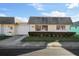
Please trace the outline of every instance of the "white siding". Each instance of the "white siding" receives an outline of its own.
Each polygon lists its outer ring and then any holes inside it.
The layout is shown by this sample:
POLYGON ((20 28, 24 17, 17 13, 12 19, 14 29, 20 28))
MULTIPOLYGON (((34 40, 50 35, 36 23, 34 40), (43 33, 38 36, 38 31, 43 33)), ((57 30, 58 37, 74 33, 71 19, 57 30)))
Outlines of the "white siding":
POLYGON ((48 25, 48 31, 62 31, 60 32, 65 31, 69 31, 70 25, 65 25, 65 30, 57 30, 56 27, 58 25, 48 25))
POLYGON ((35 25, 31 24, 33 25, 29 25, 29 29, 31 30, 28 31, 35 31, 35 25))
POLYGON ((70 25, 63 25, 65 26, 65 30, 57 30, 56 27, 58 25, 48 25, 48 31, 52 31, 61 32, 65 32, 69 31, 70 25))
POLYGON ((15 30, 14 26, 8 25, 6 26, 4 26, 3 31, 4 29, 3 33, 6 35, 15 35, 15 30), (11 26, 12 28, 13 29, 10 28, 11 26))
POLYGON ((70 25, 66 25, 66 30, 70 31, 68 30, 70 30, 70 25))
POLYGON ((9 28, 10 27, 5 27, 4 30, 4 34, 7 35, 12 35, 13 34, 9 28), (10 32, 12 33, 9 33, 10 32))
MULTIPOLYGON (((58 25, 55 24, 51 25, 53 24, 48 24, 48 31, 54 32, 52 31, 61 32, 65 32, 69 31, 70 25, 65 25, 65 30, 57 30, 56 27, 58 25)), ((30 27, 30 31, 35 31, 35 24, 31 24, 29 25, 30 27)), ((41 25, 41 26, 45 24, 39 24, 37 25, 41 25)), ((60 25, 60 24, 59 23, 59 25, 60 25)))
POLYGON ((56 25, 48 25, 48 31, 55 31, 56 29, 56 25))

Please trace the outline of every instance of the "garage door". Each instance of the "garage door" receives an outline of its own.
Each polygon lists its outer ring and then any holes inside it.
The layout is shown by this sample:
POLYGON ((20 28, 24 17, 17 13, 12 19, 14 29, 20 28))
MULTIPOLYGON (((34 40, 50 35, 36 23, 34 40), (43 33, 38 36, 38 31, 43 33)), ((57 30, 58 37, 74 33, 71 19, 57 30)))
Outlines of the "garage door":
POLYGON ((25 24, 21 24, 17 26, 17 35, 28 35, 29 27, 29 25, 25 24))

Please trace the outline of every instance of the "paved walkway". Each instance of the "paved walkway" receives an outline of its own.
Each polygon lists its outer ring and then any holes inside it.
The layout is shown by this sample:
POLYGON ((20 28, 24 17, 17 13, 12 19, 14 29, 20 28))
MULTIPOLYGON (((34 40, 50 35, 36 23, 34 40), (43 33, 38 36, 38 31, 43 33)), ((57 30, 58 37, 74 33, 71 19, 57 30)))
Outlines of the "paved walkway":
POLYGON ((48 48, 36 51, 33 52, 20 55, 21 56, 76 56, 74 54, 61 47, 48 47, 48 48))
POLYGON ((22 39, 26 37, 27 36, 14 36, 10 38, 2 41, 0 41, 0 46, 4 46, 9 45, 7 46, 11 45, 15 45, 21 42, 22 39))
POLYGON ((35 51, 30 53, 22 54, 22 56, 76 56, 74 54, 63 48, 62 49, 62 45, 58 42, 51 42, 53 43, 49 43, 47 46, 47 48, 41 50, 35 51))

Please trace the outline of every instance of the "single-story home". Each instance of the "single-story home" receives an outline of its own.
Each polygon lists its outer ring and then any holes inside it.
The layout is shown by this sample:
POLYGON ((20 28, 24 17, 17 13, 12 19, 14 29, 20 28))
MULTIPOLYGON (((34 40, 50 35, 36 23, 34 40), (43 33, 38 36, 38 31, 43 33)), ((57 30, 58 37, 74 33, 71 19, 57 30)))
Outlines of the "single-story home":
POLYGON ((54 36, 58 37, 63 36, 69 36, 70 34, 70 36, 76 33, 74 32, 70 32, 70 27, 72 23, 72 21, 70 17, 56 17, 42 16, 33 16, 31 17, 30 17, 28 22, 29 26, 29 30, 30 29, 28 33, 29 33, 30 36, 54 36))
POLYGON ((29 27, 30 26, 26 23, 20 21, 20 20, 13 17, 0 17, 0 35, 6 35, 10 36, 17 35, 28 35, 29 27))

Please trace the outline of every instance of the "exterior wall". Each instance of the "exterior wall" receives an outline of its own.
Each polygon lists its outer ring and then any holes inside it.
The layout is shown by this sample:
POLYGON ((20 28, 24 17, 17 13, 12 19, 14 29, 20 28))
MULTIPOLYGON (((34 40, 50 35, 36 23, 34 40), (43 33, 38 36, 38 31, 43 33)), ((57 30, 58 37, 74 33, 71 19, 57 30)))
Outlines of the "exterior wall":
POLYGON ((56 25, 48 25, 48 31, 56 31, 56 25))
POLYGON ((70 25, 66 25, 66 30, 69 31, 70 29, 70 25))
POLYGON ((15 26, 14 24, 0 24, 0 34, 3 35, 9 35, 10 36, 15 35, 15 30, 14 32, 15 26), (10 28, 11 26, 12 28, 13 29, 10 28))
MULTIPOLYGON (((26 23, 19 23, 19 24, 2 24, 2 25, 0 25, 0 34, 5 34, 5 35, 28 35, 28 33, 29 31, 35 31, 35 24, 26 24, 26 23), (12 27, 12 29, 10 27, 12 27)), ((48 31, 52 31, 53 32, 53 31, 56 31, 56 32, 59 31, 59 30, 56 30, 56 25, 55 24, 54 25, 51 25, 51 24, 48 25, 48 31)), ((70 28, 70 25, 65 25, 66 26, 66 30, 63 31, 69 31, 70 28)), ((45 24, 38 24, 38 25, 45 25, 45 24)), ((77 31, 79 31, 79 29, 77 31)), ((61 32, 62 30, 60 30, 61 32)), ((47 24, 46 25, 47 25, 47 24)), ((74 32, 74 31, 73 32, 74 32)))
POLYGON ((3 31, 4 29, 3 34, 8 35, 15 35, 15 24, 4 24, 3 27, 4 27, 3 31))
MULTIPOLYGON (((58 30, 56 28, 57 25, 55 24, 52 25, 52 24, 48 24, 48 31, 62 31, 62 30, 58 30)), ((35 24, 30 24, 30 31, 35 31, 35 24)), ((70 28, 70 25, 65 25, 65 30, 63 30, 63 31, 69 31, 70 28)), ((45 25, 45 24, 37 24, 37 25, 45 25)), ((47 24, 46 24, 47 25, 47 24)))
POLYGON ((4 24, 0 25, 0 34, 3 35, 1 34, 10 36, 17 35, 28 35, 29 29, 29 25, 25 23, 24 24, 22 23, 18 24, 4 24), (11 28, 12 26, 12 30, 11 28))
POLYGON ((65 31, 69 31, 70 27, 70 25, 65 25, 65 30, 57 30, 56 27, 58 25, 48 25, 48 31, 62 31, 60 32, 65 31))
POLYGON ((28 35, 29 29, 29 25, 26 23, 20 23, 16 25, 16 35, 28 35))
POLYGON ((29 31, 35 31, 35 24, 30 24, 29 27, 29 31))

